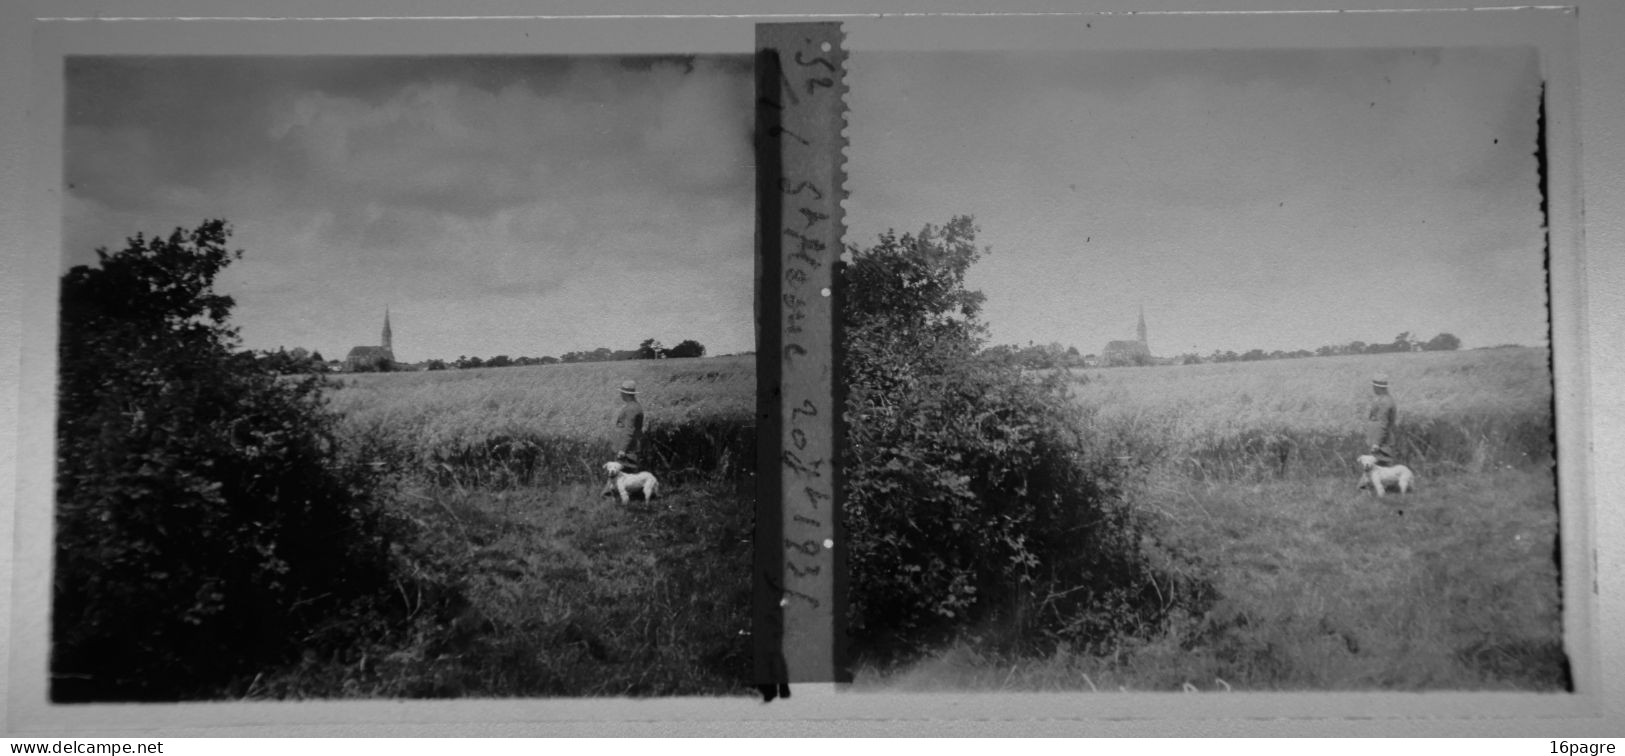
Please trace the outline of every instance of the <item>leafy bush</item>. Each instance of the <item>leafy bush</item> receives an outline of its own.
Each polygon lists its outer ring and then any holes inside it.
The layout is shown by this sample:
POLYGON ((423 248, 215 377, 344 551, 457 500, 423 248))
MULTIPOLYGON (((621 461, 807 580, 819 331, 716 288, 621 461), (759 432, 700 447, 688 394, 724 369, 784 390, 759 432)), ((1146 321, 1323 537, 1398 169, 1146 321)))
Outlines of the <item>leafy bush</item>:
POLYGON ((666 356, 673 358, 689 358, 704 357, 706 349, 703 344, 691 339, 682 341, 667 351, 666 356))
POLYGON ((1449 333, 1440 333, 1422 345, 1422 349, 1426 351, 1453 351, 1460 348, 1460 339, 1454 335, 1449 333))
POLYGON ((337 464, 332 418, 323 407, 320 376, 280 377, 254 354, 237 349, 237 331, 227 324, 234 301, 212 289, 215 276, 242 252, 226 250, 229 227, 215 219, 163 239, 136 236, 118 253, 98 249, 99 265, 74 267, 62 280, 52 698, 57 700, 170 699, 216 695, 234 680, 297 655, 327 652, 342 645, 363 619, 384 617, 383 592, 392 588, 386 518, 369 491, 374 482, 362 468, 337 464))
POLYGON ((258 354, 262 368, 279 375, 301 375, 315 373, 323 373, 328 371, 326 361, 322 359, 319 352, 312 354, 301 348, 296 348, 291 352, 281 348, 273 352, 265 351, 258 354))
POLYGON ((1065 372, 1025 373, 1018 362, 981 351, 987 328, 979 319, 983 295, 964 287, 965 274, 979 256, 972 219, 958 216, 942 227, 927 226, 917 235, 882 234, 876 247, 857 251, 844 269, 845 409, 847 491, 843 514, 849 540, 849 625, 856 654, 886 655, 915 651, 969 632, 1000 643, 1067 640, 1078 648, 1154 626, 1173 603, 1174 586, 1159 587, 1147 526, 1125 502, 1126 469, 1117 463, 1110 441, 1089 436, 1090 416, 1069 397, 1065 372))

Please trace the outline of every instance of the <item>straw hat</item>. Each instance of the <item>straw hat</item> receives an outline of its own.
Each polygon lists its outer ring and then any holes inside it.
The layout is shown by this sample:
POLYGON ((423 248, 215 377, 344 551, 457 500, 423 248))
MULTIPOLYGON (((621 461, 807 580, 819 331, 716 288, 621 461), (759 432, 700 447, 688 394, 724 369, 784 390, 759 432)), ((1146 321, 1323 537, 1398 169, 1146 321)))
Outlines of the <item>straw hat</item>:
POLYGON ((620 387, 620 392, 624 395, 629 395, 636 396, 637 394, 636 385, 634 380, 624 380, 620 387))
POLYGON ((1388 388, 1388 375, 1385 373, 1378 373, 1372 377, 1372 385, 1377 388, 1388 388))

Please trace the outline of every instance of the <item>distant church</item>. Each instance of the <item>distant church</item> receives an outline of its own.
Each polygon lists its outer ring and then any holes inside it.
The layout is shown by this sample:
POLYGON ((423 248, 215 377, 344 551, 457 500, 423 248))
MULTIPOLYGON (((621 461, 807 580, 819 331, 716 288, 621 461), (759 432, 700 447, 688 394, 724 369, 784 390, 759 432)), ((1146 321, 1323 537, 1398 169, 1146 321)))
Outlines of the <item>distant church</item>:
POLYGON ((1148 346, 1147 329, 1143 307, 1141 305, 1137 327, 1137 340, 1111 340, 1102 351, 1101 363, 1105 366, 1151 365, 1154 361, 1148 346))
POLYGON ((392 332, 390 324, 388 309, 386 308, 380 346, 357 346, 351 349, 346 359, 346 370, 353 372, 368 372, 387 371, 393 369, 395 361, 392 349, 392 332))

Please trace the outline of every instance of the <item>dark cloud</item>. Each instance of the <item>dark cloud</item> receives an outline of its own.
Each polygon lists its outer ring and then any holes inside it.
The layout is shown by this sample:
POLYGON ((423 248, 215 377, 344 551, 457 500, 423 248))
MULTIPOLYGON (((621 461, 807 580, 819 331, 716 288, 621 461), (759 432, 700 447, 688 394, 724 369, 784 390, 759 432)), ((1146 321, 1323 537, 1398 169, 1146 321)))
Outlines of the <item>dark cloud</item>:
MULTIPOLYGON (((248 258, 233 271, 245 315, 277 321, 280 309, 326 305, 357 294, 380 301, 433 297, 473 312, 483 297, 544 297, 592 290, 571 285, 629 269, 656 282, 729 265, 751 272, 751 60, 745 56, 544 57, 475 56, 386 58, 294 57, 189 58, 79 57, 68 61, 66 262, 85 262, 96 245, 116 245, 126 236, 222 216, 236 224, 248 258)), ((749 291, 726 296, 740 323, 734 348, 746 348, 751 325, 749 291)), ((682 322, 694 298, 652 309, 650 317, 682 322)), ((560 307, 559 320, 590 328, 562 299, 533 307, 560 307)))

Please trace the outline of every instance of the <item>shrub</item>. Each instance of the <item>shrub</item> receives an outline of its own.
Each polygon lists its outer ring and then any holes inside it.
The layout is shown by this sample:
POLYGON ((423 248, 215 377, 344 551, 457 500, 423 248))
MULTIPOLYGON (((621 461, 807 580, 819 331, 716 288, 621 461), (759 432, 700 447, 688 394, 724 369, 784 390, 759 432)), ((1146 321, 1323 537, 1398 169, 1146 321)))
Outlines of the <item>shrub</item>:
POLYGON ((326 362, 322 360, 319 353, 311 354, 299 347, 290 352, 280 348, 276 352, 264 351, 257 355, 263 369, 280 375, 298 375, 327 372, 326 362))
POLYGON ((1169 607, 1172 587, 1160 589, 1147 548, 1152 540, 1145 524, 1125 502, 1125 469, 1116 463, 1110 441, 1088 436, 1089 415, 1069 398, 1066 373, 1031 373, 996 352, 982 354, 981 293, 964 289, 964 274, 980 256, 971 219, 959 216, 940 228, 927 226, 917 235, 882 234, 877 245, 854 253, 843 271, 846 408, 846 496, 843 513, 849 544, 849 621, 855 653, 881 656, 918 651, 964 632, 1011 643, 1068 640, 1078 647, 1152 626, 1169 607))
POLYGON ((679 342, 678 344, 667 351, 667 356, 673 358, 690 358, 703 357, 706 350, 704 346, 695 340, 690 339, 679 342))
POLYGON ((336 464, 332 418, 322 406, 322 377, 281 378, 254 354, 237 349, 237 332, 227 324, 234 300, 213 290, 214 276, 243 253, 227 251, 228 226, 216 219, 164 239, 136 236, 118 253, 98 249, 99 265, 72 268, 62 280, 52 694, 55 700, 172 699, 216 695, 234 679, 298 654, 330 651, 372 611, 390 580, 387 522, 369 491, 373 481, 360 469, 336 464))
POLYGON ((1449 333, 1441 333, 1424 343, 1422 347, 1424 351, 1453 351, 1460 348, 1460 339, 1454 335, 1449 333))

